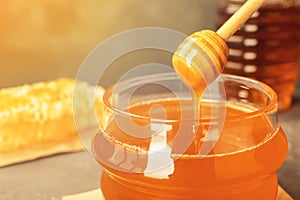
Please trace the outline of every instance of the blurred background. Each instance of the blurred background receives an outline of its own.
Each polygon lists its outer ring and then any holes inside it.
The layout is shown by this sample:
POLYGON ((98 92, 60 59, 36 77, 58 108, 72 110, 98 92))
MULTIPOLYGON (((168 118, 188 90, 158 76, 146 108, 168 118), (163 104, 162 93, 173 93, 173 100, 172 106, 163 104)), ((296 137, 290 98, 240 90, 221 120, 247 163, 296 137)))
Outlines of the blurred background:
MULTIPOLYGON (((215 27, 216 7, 216 0, 153 0, 149 1, 143 0, 114 0, 110 1, 100 0, 76 0, 72 1, 56 0, 29 0, 25 1, 19 0, 0 0, 0 88, 7 87, 44 80, 50 80, 62 77, 75 77, 77 71, 87 54, 99 43, 116 34, 133 28, 149 26, 168 28, 187 34, 190 34, 200 29, 215 27)), ((148 52, 148 56, 144 54, 128 55, 130 59, 124 59, 114 65, 118 66, 109 71, 107 82, 110 78, 118 77, 122 70, 136 65, 151 61, 169 64, 170 60, 170 55, 159 55, 159 52, 148 52)))
MULTIPOLYGON (((67 77, 74 78, 78 69, 86 56, 96 45, 117 33, 134 28, 152 26, 172 29, 186 34, 190 34, 198 30, 205 29, 215 29, 216 25, 217 11, 217 0, 153 0, 149 1, 143 0, 113 0, 109 1, 101 0, 76 0, 72 1, 56 0, 0 0, 0 88, 14 86, 38 81, 51 80, 62 77, 67 77)), ((127 59, 122 58, 109 70, 104 84, 109 85, 126 70, 131 67, 148 62, 155 62, 170 65, 170 61, 171 55, 165 55, 160 52, 148 52, 132 55, 127 55, 127 59)))

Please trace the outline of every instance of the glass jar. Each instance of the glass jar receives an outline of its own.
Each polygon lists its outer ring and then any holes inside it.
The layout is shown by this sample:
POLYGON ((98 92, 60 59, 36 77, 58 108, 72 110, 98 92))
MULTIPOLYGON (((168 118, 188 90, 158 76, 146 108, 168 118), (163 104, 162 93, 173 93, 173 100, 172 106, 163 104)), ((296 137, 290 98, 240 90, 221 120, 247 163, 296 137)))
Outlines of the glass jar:
POLYGON ((192 95, 175 73, 164 73, 139 77, 121 82, 107 89, 104 95, 104 101, 105 107, 103 115, 99 120, 100 130, 94 137, 92 144, 93 153, 96 159, 104 169, 101 179, 101 188, 105 199, 162 199, 166 200, 187 199, 244 199, 266 199, 276 199, 278 183, 276 173, 285 160, 287 153, 287 141, 277 119, 277 95, 269 86, 255 80, 229 75, 223 75, 204 93, 201 103, 200 119, 195 119, 192 95))
MULTIPOLYGON (((265 4, 256 12, 252 16, 239 31, 229 39, 228 43, 229 51, 228 63, 225 67, 224 72, 226 73, 250 77, 266 83, 272 87, 278 94, 279 110, 285 110, 290 108, 293 94, 298 77, 300 49, 300 41, 299 30, 300 25, 299 12, 299 0, 267 0, 265 4)), ((221 26, 246 0, 219 0, 218 17, 217 26, 221 26)))

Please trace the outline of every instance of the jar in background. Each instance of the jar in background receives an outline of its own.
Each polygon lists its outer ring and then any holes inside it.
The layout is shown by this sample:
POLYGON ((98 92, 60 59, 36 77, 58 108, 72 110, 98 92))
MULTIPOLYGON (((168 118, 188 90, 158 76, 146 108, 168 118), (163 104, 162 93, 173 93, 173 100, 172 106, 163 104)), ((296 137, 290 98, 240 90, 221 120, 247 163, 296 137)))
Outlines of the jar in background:
MULTIPOLYGON (((254 13, 250 19, 245 24, 236 34, 231 37, 228 42, 229 52, 228 62, 224 69, 224 73, 234 74, 257 79, 271 86, 278 94, 279 110, 286 110, 291 106, 292 98, 298 77, 299 60, 300 50, 300 37, 299 0, 267 0, 260 10, 254 13)), ((218 11, 218 17, 217 26, 221 26, 246 0, 219 0, 218 11)))

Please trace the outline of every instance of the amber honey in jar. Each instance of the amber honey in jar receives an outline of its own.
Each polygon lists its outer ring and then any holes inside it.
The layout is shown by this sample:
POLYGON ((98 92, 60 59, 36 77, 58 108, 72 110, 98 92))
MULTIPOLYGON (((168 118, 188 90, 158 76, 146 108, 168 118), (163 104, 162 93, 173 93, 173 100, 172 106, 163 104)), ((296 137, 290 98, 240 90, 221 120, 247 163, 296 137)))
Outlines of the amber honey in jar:
POLYGON ((222 74, 216 88, 224 87, 225 93, 217 93, 225 98, 213 98, 207 93, 203 94, 200 105, 201 113, 200 119, 194 118, 194 106, 191 93, 175 73, 158 74, 143 76, 121 82, 107 89, 104 95, 104 106, 103 117, 99 118, 100 130, 93 138, 92 147, 96 159, 104 169, 101 178, 101 189, 106 200, 121 200, 125 199, 136 200, 176 200, 183 199, 196 200, 200 199, 211 200, 250 200, 257 199, 272 200, 276 199, 278 184, 276 173, 285 160, 287 153, 287 140, 277 118, 276 93, 267 85, 252 79, 222 74), (206 145, 212 146, 209 152, 202 151, 206 145))
MULTIPOLYGON (((300 22, 299 17, 299 1, 295 0, 267 0, 260 10, 254 13, 242 28, 228 40, 229 52, 228 62, 223 72, 257 79, 270 85, 278 94, 279 110, 287 110, 291 105, 292 97, 298 77, 299 59, 300 52, 299 47, 299 26, 300 22)), ((221 26, 246 0, 219 0, 218 17, 217 25, 221 26)))

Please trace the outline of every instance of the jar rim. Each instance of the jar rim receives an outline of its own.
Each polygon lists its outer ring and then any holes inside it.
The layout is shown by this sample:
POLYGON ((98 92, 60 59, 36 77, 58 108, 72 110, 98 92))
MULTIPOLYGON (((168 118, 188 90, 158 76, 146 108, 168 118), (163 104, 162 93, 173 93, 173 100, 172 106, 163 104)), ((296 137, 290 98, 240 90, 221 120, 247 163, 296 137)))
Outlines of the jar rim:
MULTIPOLYGON (((236 83, 241 83, 245 85, 260 91, 265 94, 270 101, 266 105, 261 108, 257 108, 257 110, 247 112, 237 116, 231 116, 228 122, 237 120, 242 118, 245 119, 257 116, 262 114, 262 113, 267 115, 276 113, 278 111, 277 96, 276 92, 272 88, 266 84, 257 80, 245 77, 235 75, 227 74, 220 74, 219 78, 220 78, 224 81, 232 81, 236 83)), ((129 117, 132 117, 136 119, 145 120, 149 120, 150 117, 136 114, 124 111, 115 106, 109 101, 110 97, 114 95, 113 93, 114 89, 118 84, 118 89, 124 89, 142 84, 146 82, 146 80, 152 79, 153 80, 171 80, 180 79, 175 72, 169 72, 167 73, 153 74, 149 75, 145 75, 133 78, 123 81, 117 83, 107 88, 103 96, 103 101, 105 106, 113 112, 119 115, 125 115, 129 117)), ((176 120, 172 119, 165 119, 151 118, 151 122, 160 123, 171 123, 178 122, 190 121, 192 119, 185 120, 187 119, 180 119, 176 120)), ((212 121, 212 118, 206 121, 212 121)))

